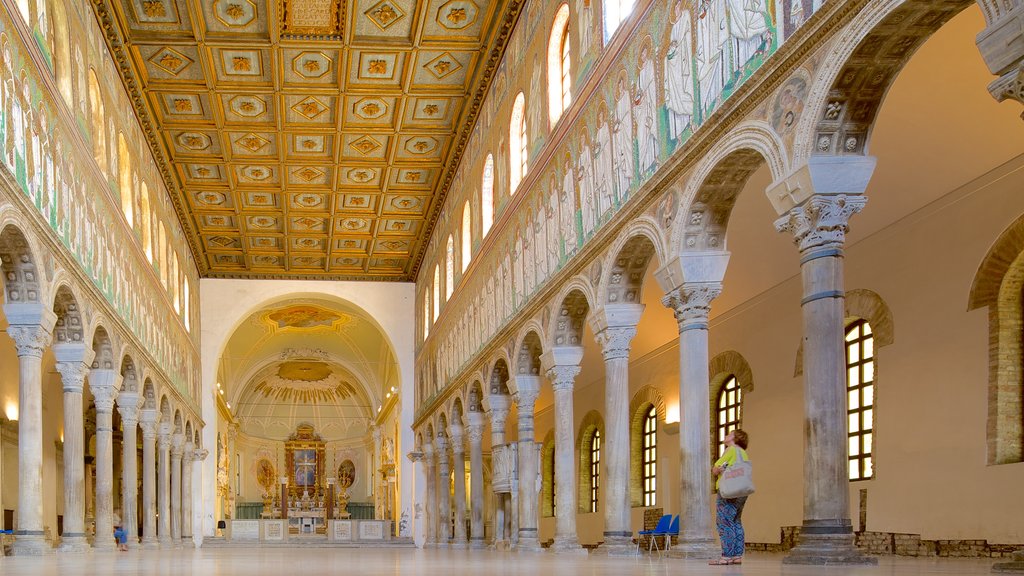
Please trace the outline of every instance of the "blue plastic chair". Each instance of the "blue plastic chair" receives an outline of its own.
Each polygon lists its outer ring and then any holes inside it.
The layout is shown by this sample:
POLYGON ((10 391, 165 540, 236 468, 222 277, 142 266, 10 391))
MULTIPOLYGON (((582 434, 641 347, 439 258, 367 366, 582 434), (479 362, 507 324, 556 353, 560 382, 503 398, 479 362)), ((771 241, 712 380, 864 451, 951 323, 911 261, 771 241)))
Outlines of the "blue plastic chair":
POLYGON ((649 552, 651 550, 653 543, 657 536, 667 534, 669 529, 671 528, 672 516, 671 514, 664 514, 659 520, 656 526, 653 530, 643 530, 638 532, 636 555, 639 554, 640 543, 643 536, 652 536, 649 545, 649 552))
POLYGON ((664 551, 667 551, 671 545, 671 536, 678 536, 679 532, 680 515, 676 515, 673 519, 669 528, 668 528, 667 532, 654 534, 652 536, 652 542, 657 550, 657 544, 656 540, 657 536, 663 536, 665 545, 664 551))

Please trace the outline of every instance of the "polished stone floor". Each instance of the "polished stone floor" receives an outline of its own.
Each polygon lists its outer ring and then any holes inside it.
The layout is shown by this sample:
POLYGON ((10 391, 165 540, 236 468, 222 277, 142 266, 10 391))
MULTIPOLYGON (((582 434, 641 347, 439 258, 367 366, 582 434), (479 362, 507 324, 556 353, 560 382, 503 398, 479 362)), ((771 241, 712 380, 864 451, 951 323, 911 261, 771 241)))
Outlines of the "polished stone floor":
POLYGON ((432 551, 409 549, 260 549, 220 548, 213 549, 97 553, 87 557, 54 555, 41 558, 0 557, 0 574, 58 576, 98 575, 105 576, 140 574, 159 576, 183 575, 296 576, 340 575, 493 576, 539 576, 571 574, 602 576, 753 575, 811 575, 860 576, 973 575, 990 574, 991 560, 893 558, 884 556, 877 567, 798 567, 781 565, 782 555, 749 554, 742 566, 715 567, 695 560, 662 559, 644 555, 636 558, 568 557, 545 554, 529 555, 504 552, 432 551))

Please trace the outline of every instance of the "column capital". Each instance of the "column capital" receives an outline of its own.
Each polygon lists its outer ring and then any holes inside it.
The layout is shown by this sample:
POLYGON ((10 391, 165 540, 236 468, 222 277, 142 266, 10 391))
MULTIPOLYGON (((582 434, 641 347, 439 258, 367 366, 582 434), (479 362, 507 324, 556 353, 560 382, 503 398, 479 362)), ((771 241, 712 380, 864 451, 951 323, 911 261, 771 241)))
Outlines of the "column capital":
POLYGON ((635 336, 637 332, 636 325, 628 326, 608 327, 594 335, 602 350, 603 357, 606 361, 619 358, 628 358, 630 350, 631 341, 635 336))
POLYGON ((180 458, 183 455, 185 443, 183 433, 177 432, 171 435, 171 456, 180 458))
POLYGON ((556 391, 565 390, 572 391, 574 386, 575 379, 581 371, 580 365, 555 365, 548 368, 546 375, 551 380, 553 389, 556 391))
POLYGON ((434 456, 434 448, 432 442, 424 442, 421 447, 421 451, 424 459, 428 464, 432 462, 433 454, 434 456))
POLYGON ((139 420, 141 407, 143 403, 144 399, 138 392, 132 391, 123 391, 117 395, 117 407, 123 421, 137 424, 139 420))
MULTIPOLYGON (((159 449, 162 451, 170 448, 171 442, 171 437, 169 433, 164 433, 162 429, 157 436, 157 441, 159 449)), ((144 424, 143 426, 144 430, 145 430, 144 424)))
POLYGON ((436 436, 436 440, 435 444, 437 453, 442 454, 446 453, 447 449, 448 440, 444 432, 439 431, 436 436))
POLYGON ((451 424, 449 427, 450 442, 449 447, 452 453, 457 454, 461 454, 465 452, 464 445, 464 428, 460 425, 451 424))
POLYGON ((868 199, 864 195, 815 195, 803 204, 795 207, 775 222, 776 229, 780 232, 789 232, 793 234, 794 240, 801 252, 819 248, 842 248, 844 243, 850 217, 862 210, 868 199))
POLYGON ((28 356, 41 358, 44 352, 50 345, 52 341, 52 331, 40 325, 11 325, 6 329, 7 333, 14 341, 18 357, 28 356))
MULTIPOLYGON (((519 418, 532 417, 535 403, 539 395, 539 381, 537 385, 519 386, 515 394, 519 418)), ((531 377, 532 379, 539 380, 539 377, 531 377)))
POLYGON ((143 431, 144 438, 157 436, 158 431, 159 419, 160 415, 158 411, 154 409, 144 409, 139 410, 139 424, 143 431))
POLYGON ((116 398, 120 391, 122 380, 122 376, 117 372, 111 369, 92 369, 89 374, 89 378, 90 390, 93 394, 97 410, 104 413, 112 412, 116 398))
POLYGON ((707 283, 685 283, 680 287, 670 291, 662 298, 662 304, 672 309, 681 333, 690 327, 706 329, 710 312, 711 302, 721 294, 722 284, 718 282, 709 282, 707 283))
POLYGON ((74 393, 81 394, 83 391, 85 378, 90 369, 88 365, 80 361, 75 362, 57 362, 55 366, 57 370, 61 375, 63 391, 66 393, 74 393))
POLYGON ((406 458, 412 462, 416 463, 424 460, 426 456, 422 450, 420 451, 412 451, 406 454, 406 458))
POLYGON ((479 422, 471 422, 467 428, 467 435, 470 442, 471 446, 479 446, 484 436, 485 426, 482 420, 479 422))
POLYGON ((194 449, 193 454, 193 462, 199 462, 203 461, 207 458, 209 454, 209 450, 201 448, 197 448, 199 449, 194 449))
POLYGON ((976 42, 985 62, 992 74, 1000 76, 989 85, 989 91, 997 101, 1012 99, 1024 104, 1024 4, 1019 4, 1004 12, 1000 3, 992 3, 993 13, 985 14, 989 24, 977 37, 976 42))

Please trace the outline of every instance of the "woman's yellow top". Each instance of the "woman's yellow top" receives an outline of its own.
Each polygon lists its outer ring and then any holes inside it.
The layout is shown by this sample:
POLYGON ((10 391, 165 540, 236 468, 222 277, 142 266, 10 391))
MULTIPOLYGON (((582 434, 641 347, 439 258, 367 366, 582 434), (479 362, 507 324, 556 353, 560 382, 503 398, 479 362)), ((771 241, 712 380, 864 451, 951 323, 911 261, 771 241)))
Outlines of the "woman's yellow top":
MULTIPOLYGON (((722 456, 714 463, 714 467, 726 467, 731 466, 736 463, 738 453, 744 461, 748 461, 749 457, 744 449, 734 445, 726 449, 722 456)), ((716 492, 718 489, 718 485, 721 475, 716 477, 715 486, 716 492)))

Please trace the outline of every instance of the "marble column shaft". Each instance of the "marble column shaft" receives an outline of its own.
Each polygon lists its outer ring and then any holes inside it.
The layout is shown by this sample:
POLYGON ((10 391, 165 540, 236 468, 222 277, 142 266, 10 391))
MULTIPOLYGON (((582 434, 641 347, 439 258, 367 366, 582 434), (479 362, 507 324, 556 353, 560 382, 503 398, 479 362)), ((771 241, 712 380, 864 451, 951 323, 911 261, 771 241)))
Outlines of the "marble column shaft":
POLYGON ((143 457, 142 472, 143 494, 143 526, 142 543, 144 547, 151 548, 158 546, 157 529, 157 490, 156 455, 156 447, 159 423, 159 414, 156 410, 144 409, 140 415, 140 426, 143 432, 143 457))
POLYGON ((41 359, 44 351, 50 344, 52 334, 50 328, 39 325, 11 325, 7 329, 7 333, 15 342, 19 363, 18 472, 18 518, 12 555, 40 555, 51 551, 50 545, 46 542, 43 521, 42 480, 43 451, 42 446, 42 385, 41 359))
POLYGON ((94 370, 90 371, 89 380, 96 408, 96 454, 95 469, 96 479, 95 530, 93 547, 97 549, 113 549, 116 545, 113 535, 113 509, 114 505, 113 486, 114 482, 113 465, 113 438, 112 419, 115 400, 120 388, 121 375, 109 369, 94 370))
MULTIPOLYGON (((505 438, 510 399, 508 395, 500 394, 491 394, 490 399, 491 439, 491 448, 505 444, 505 438)), ((508 542, 509 536, 506 529, 511 513, 508 501, 508 496, 496 493, 495 498, 494 543, 496 548, 500 543, 508 542)))
POLYGON ((535 402, 539 394, 540 384, 540 376, 516 376, 517 389, 516 396, 518 412, 518 460, 519 478, 518 491, 519 531, 518 550, 537 551, 541 549, 538 532, 539 492, 537 479, 539 475, 539 458, 535 440, 534 419, 535 402))
POLYGON ((181 527, 180 534, 183 545, 191 546, 192 528, 193 486, 192 481, 194 466, 194 443, 190 440, 185 442, 182 456, 181 473, 181 527))
POLYGON ((804 477, 804 515, 800 543, 785 560, 791 563, 862 563, 868 560, 853 545, 853 532, 849 509, 846 380, 843 260, 842 248, 849 218, 862 209, 866 201, 863 196, 817 195, 792 210, 776 222, 777 230, 791 232, 800 250, 803 296, 801 304, 803 315, 805 432, 804 477))
POLYGON ((470 477, 471 519, 470 540, 473 548, 484 548, 485 537, 484 522, 484 485, 482 439, 484 432, 484 418, 481 412, 472 412, 466 416, 469 422, 468 429, 468 435, 470 447, 470 477))
POLYGON ((679 349, 680 371, 679 391, 681 415, 680 438, 680 498, 681 508, 679 546, 673 548, 678 555, 704 557, 717 555, 712 517, 712 503, 713 493, 708 465, 712 460, 710 445, 710 414, 708 325, 711 301, 721 293, 721 284, 716 282, 703 283, 686 283, 681 287, 670 292, 663 298, 663 303, 673 310, 679 327, 679 349))
POLYGON ((576 520, 577 510, 577 487, 575 477, 576 460, 573 399, 575 377, 580 373, 580 365, 555 365, 546 370, 553 387, 555 414, 555 455, 554 471, 556 526, 554 543, 552 547, 556 552, 583 550, 578 543, 576 520))
POLYGON ((451 436, 451 447, 453 463, 454 499, 455 519, 453 543, 455 547, 462 548, 466 547, 468 542, 465 523, 466 509, 465 459, 463 429, 461 425, 450 425, 451 436))
POLYGON ((636 326, 643 309, 643 305, 607 305, 602 315, 596 317, 595 336, 602 349, 605 366, 605 430, 606 438, 602 438, 602 458, 604 462, 604 508, 605 524, 603 553, 614 554, 624 554, 632 550, 632 532, 630 486, 629 355, 631 341, 636 334, 636 326))
POLYGON ((180 546, 182 517, 182 460, 184 448, 184 439, 182 433, 175 433, 172 437, 170 456, 170 521, 171 537, 175 546, 180 546))
POLYGON ((161 429, 158 440, 159 455, 157 493, 159 527, 158 532, 161 547, 170 547, 172 543, 171 522, 170 484, 171 460, 170 450, 171 440, 170 427, 168 423, 161 423, 161 429))
POLYGON ((436 487, 437 481, 433 443, 427 442, 422 445, 423 457, 422 463, 424 468, 425 482, 425 501, 422 511, 423 516, 422 520, 424 527, 424 547, 436 546, 438 541, 437 534, 437 517, 438 504, 436 487))
POLYGON ((438 482, 436 488, 438 497, 439 511, 437 544, 447 546, 451 538, 451 493, 449 460, 447 446, 447 440, 443 433, 438 433, 435 446, 438 464, 438 482))
POLYGON ((83 396, 84 380, 89 371, 91 361, 92 351, 79 344, 83 358, 87 355, 91 358, 84 361, 58 362, 56 367, 62 378, 63 394, 63 421, 64 429, 63 452, 64 476, 64 501, 63 530, 59 550, 63 552, 83 552, 90 549, 85 532, 85 486, 83 396))
POLYGON ((118 397, 118 407, 122 423, 122 504, 121 508, 122 524, 126 534, 128 548, 136 548, 139 542, 138 537, 138 523, 137 510, 138 506, 137 433, 139 419, 140 397, 137 392, 122 392, 118 397))

